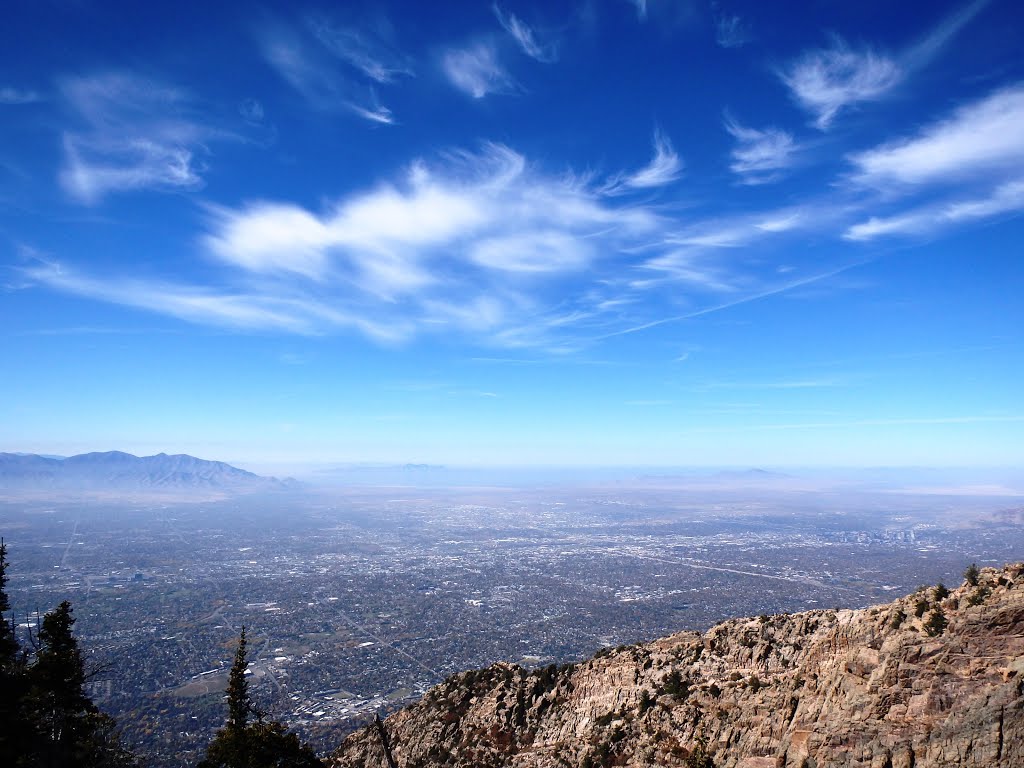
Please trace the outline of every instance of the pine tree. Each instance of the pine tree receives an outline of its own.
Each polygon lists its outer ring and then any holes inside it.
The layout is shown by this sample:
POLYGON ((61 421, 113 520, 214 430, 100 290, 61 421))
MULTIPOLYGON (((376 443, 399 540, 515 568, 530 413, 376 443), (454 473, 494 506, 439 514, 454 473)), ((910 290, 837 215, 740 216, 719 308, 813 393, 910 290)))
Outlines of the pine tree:
POLYGON ((226 728, 239 732, 243 731, 247 724, 251 706, 248 690, 248 682, 245 675, 247 667, 247 643, 245 626, 241 630, 239 641, 234 660, 230 673, 227 694, 229 715, 226 728))
POLYGON ((14 765, 26 751, 26 735, 28 731, 22 708, 26 685, 24 658, 21 654, 15 633, 13 618, 9 621, 5 614, 11 609, 6 587, 8 580, 7 572, 6 545, 0 538, 0 692, 0 765, 14 765))
POLYGON ((14 669, 18 658, 18 645, 15 634, 13 620, 9 622, 5 615, 11 608, 6 589, 8 578, 6 571, 8 563, 6 557, 7 549, 3 539, 0 539, 0 673, 6 673, 14 669))
POLYGON ((113 719, 99 711, 85 692, 86 676, 81 652, 72 631, 75 621, 70 603, 65 600, 54 610, 45 615, 38 635, 39 649, 27 672, 28 690, 25 697, 24 712, 33 729, 32 745, 28 755, 23 757, 22 764, 49 768, 93 768, 135 765, 134 756, 119 743, 113 719))
POLYGON ((250 697, 245 673, 247 666, 247 642, 245 629, 243 626, 229 678, 227 694, 228 718, 224 727, 219 730, 208 747, 206 755, 196 768, 323 768, 313 750, 298 739, 297 735, 287 732, 282 724, 276 721, 264 721, 260 714, 256 723, 249 723, 249 716, 256 712, 250 697))
POLYGON ((963 576, 966 583, 970 586, 978 587, 980 576, 980 571, 976 563, 971 563, 964 572, 963 576))

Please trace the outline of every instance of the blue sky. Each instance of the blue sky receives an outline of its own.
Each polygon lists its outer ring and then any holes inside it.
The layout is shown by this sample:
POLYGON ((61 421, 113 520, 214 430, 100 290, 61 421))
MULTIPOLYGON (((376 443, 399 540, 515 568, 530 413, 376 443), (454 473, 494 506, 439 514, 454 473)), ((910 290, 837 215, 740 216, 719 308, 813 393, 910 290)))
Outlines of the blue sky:
POLYGON ((180 452, 255 464, 337 461, 589 465, 1020 465, 1024 458, 1024 259, 1024 9, 1014 2, 851 3, 633 2, 505 3, 190 4, 18 3, 4 12, 0 64, 0 449, 60 453, 113 449, 180 452))

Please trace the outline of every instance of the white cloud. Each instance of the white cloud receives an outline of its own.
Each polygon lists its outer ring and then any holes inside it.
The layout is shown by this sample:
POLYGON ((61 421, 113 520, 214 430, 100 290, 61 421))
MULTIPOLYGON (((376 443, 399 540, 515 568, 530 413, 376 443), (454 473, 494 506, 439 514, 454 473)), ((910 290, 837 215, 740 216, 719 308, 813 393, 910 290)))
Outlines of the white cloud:
POLYGON ((42 100, 42 96, 36 91, 19 89, 10 86, 0 87, 0 105, 18 105, 34 103, 42 100))
POLYGON ((770 236, 806 227, 812 219, 819 219, 822 223, 826 223, 827 217, 824 211, 812 213, 810 209, 796 207, 779 209, 715 220, 702 221, 673 233, 666 238, 666 242, 678 245, 708 248, 733 248, 743 246, 770 236))
POLYGON ((1024 210, 1024 179, 1019 179, 999 186, 991 195, 984 198, 956 202, 949 205, 943 210, 943 216, 947 221, 956 222, 985 218, 1005 213, 1024 210))
POLYGON ((778 179, 781 172, 793 164, 797 146, 789 133, 773 128, 758 130, 742 126, 727 117, 725 124, 726 129, 738 142, 731 154, 733 161, 730 166, 731 171, 742 177, 743 183, 753 185, 767 183, 778 179))
POLYGON ((556 230, 540 230, 524 234, 510 234, 481 240, 471 247, 470 256, 473 261, 485 267, 512 272, 553 272, 579 269, 589 264, 593 256, 593 250, 585 240, 556 230))
POLYGON ((337 24, 323 16, 312 16, 307 19, 307 25, 311 32, 327 50, 361 72, 365 76, 381 84, 391 83, 400 76, 409 76, 414 73, 408 58, 383 39, 367 29, 358 29, 337 24))
POLYGON ((826 131, 842 110, 857 104, 879 100, 911 74, 927 65, 979 11, 987 5, 990 0, 975 0, 941 21, 918 42, 895 56, 875 51, 868 47, 854 51, 839 36, 834 36, 830 47, 806 52, 789 66, 779 72, 779 76, 790 89, 798 103, 815 116, 815 126, 826 131))
POLYGON ((960 108, 949 118, 927 127, 915 137, 888 143, 849 157, 857 169, 855 177, 861 184, 880 186, 896 183, 912 185, 951 181, 995 173, 1019 173, 1024 163, 1024 84, 1017 84, 960 108))
POLYGON ((554 313, 547 304, 562 305, 566 294, 555 283, 572 275, 582 289, 601 273, 619 268, 614 264, 623 249, 657 236, 666 222, 641 206, 605 204, 598 192, 572 179, 536 174, 521 155, 504 146, 490 144, 479 153, 451 152, 440 166, 414 161, 402 179, 351 195, 317 213, 286 202, 257 202, 239 209, 211 208, 211 230, 204 242, 210 254, 224 264, 237 268, 242 285, 252 281, 332 297, 330 305, 386 328, 393 317, 422 332, 447 328, 486 337, 499 346, 539 346, 551 349, 550 338, 572 332, 572 324, 585 321, 586 311, 554 313))
POLYGON ((903 78, 904 72, 898 63, 889 57, 868 49, 853 51, 840 37, 834 37, 831 48, 808 51, 780 74, 781 80, 789 87, 798 103, 815 116, 815 126, 823 130, 828 129, 839 111, 853 104, 879 99, 903 78))
POLYGON ((323 276, 328 263, 322 246, 328 237, 327 228, 317 217, 298 207, 280 204, 262 203, 251 206, 242 213, 221 209, 212 209, 218 223, 218 233, 207 238, 207 244, 213 252, 225 260, 255 272, 291 272, 315 278, 323 276))
POLYGON ((669 139, 660 131, 655 131, 653 142, 654 154, 649 164, 632 174, 615 176, 608 180, 603 188, 604 194, 614 195, 637 189, 649 189, 668 185, 677 180, 682 174, 683 162, 675 151, 669 139))
POLYGON ((643 262, 642 267, 659 275, 659 280, 649 282, 643 279, 631 282, 634 288, 644 288, 662 281, 667 281, 678 284, 685 284, 703 291, 726 293, 735 291, 737 286, 733 284, 732 276, 725 266, 718 266, 716 258, 709 258, 707 252, 699 247, 682 247, 667 251, 643 262))
POLYGON ((333 27, 319 18, 308 23, 309 33, 305 34, 283 25, 267 26, 261 30, 260 45, 264 57, 274 70, 314 109, 327 112, 348 111, 362 118, 381 124, 393 124, 395 120, 391 110, 380 104, 375 89, 358 84, 339 72, 335 59, 340 57, 357 68, 365 75, 376 82, 388 83, 399 74, 411 74, 411 70, 407 70, 396 65, 388 67, 362 54, 367 50, 356 45, 362 38, 352 30, 333 27))
POLYGON ((882 218, 878 217, 872 217, 865 221, 851 226, 843 235, 844 239, 855 241, 867 241, 883 235, 898 234, 919 234, 927 230, 933 221, 932 214, 912 213, 882 218))
POLYGON ((64 139, 65 165, 60 174, 60 181, 65 190, 81 202, 89 204, 96 203, 109 192, 148 189, 192 188, 200 186, 202 182, 198 169, 194 166, 192 153, 188 148, 167 146, 145 139, 133 139, 120 146, 110 145, 101 148, 96 144, 85 143, 67 134, 64 139))
POLYGON ((303 334, 314 334, 326 326, 355 328, 381 341, 398 341, 410 331, 407 327, 378 325, 361 318, 344 314, 307 296, 286 298, 261 294, 218 291, 203 287, 143 280, 131 280, 112 277, 96 278, 86 276, 56 264, 23 270, 26 276, 53 289, 121 305, 152 311, 190 322, 250 330, 271 330, 303 334))
POLYGON ((313 108, 325 110, 336 109, 346 103, 344 83, 331 68, 311 56, 298 37, 283 27, 268 28, 262 32, 261 47, 264 57, 277 73, 298 92, 313 108))
POLYGON ((355 104, 349 104, 352 111, 359 116, 371 121, 387 125, 395 124, 395 120, 392 112, 388 107, 379 106, 372 108, 363 107, 355 104))
POLYGON ((805 215, 801 212, 783 212, 770 215, 755 222, 754 227, 765 232, 775 233, 784 232, 796 228, 804 223, 805 219, 805 215))
MULTIPOLYGON (((808 227, 834 226, 834 220, 817 209, 785 208, 730 218, 681 221, 653 203, 608 195, 606 188, 583 176, 545 174, 508 146, 487 144, 478 152, 453 151, 433 160, 414 160, 402 175, 313 209, 285 200, 254 201, 237 207, 208 207, 207 229, 200 241, 205 258, 190 266, 198 284, 166 284, 148 279, 47 268, 31 272, 36 281, 62 291, 219 327, 316 334, 355 331, 386 342, 437 333, 460 333, 493 347, 541 349, 563 355, 601 338, 658 325, 651 317, 665 306, 682 307, 694 317, 779 291, 775 260, 758 253, 762 243, 808 227)), ((656 142, 656 162, 628 179, 674 179, 680 165, 667 141, 656 142)), ((787 250, 786 263, 794 266, 786 286, 804 285, 810 268, 822 279, 820 258, 804 263, 787 250)))
POLYGON ((62 83, 61 95, 83 124, 83 129, 64 133, 64 166, 60 173, 60 181, 66 192, 86 204, 96 203, 108 193, 142 189, 172 189, 193 188, 201 184, 202 165, 196 159, 196 152, 204 152, 211 140, 228 138, 227 134, 205 125, 196 116, 188 94, 175 88, 121 73, 67 79, 62 83))
POLYGON ((1018 179, 999 186, 989 194, 982 197, 963 199, 939 205, 926 206, 896 215, 885 217, 871 217, 865 221, 850 226, 843 235, 844 239, 855 241, 868 241, 885 235, 925 235, 953 225, 984 219, 1003 214, 1024 211, 1024 179, 1018 179))
POLYGON ((442 257, 450 259, 460 255, 465 263, 503 272, 548 272, 586 268, 594 251, 586 239, 593 231, 614 239, 614 232, 639 233, 655 229, 658 218, 640 209, 604 207, 595 201, 593 194, 568 182, 534 177, 528 170, 523 157, 501 145, 488 145, 480 155, 455 154, 444 172, 432 172, 421 161, 412 165, 401 185, 386 185, 352 196, 320 215, 286 203, 257 203, 237 211, 213 209, 215 231, 205 240, 211 252, 223 261, 256 273, 290 273, 321 281, 339 274, 369 292, 386 297, 414 293, 434 280, 425 264, 442 257))
POLYGON ((442 58, 442 67, 453 86, 478 99, 490 93, 503 93, 513 89, 515 84, 511 77, 500 64, 494 46, 488 43, 481 42, 464 49, 453 49, 446 51, 442 58))
POLYGON ((513 38, 526 55, 542 63, 552 63, 558 59, 557 46, 552 42, 542 43, 538 41, 537 36, 533 29, 522 21, 512 13, 503 11, 497 3, 491 7, 499 23, 513 38))
POLYGON ((748 25, 739 16, 726 14, 718 17, 715 22, 716 32, 716 43, 723 48, 740 48, 752 39, 752 34, 748 25))

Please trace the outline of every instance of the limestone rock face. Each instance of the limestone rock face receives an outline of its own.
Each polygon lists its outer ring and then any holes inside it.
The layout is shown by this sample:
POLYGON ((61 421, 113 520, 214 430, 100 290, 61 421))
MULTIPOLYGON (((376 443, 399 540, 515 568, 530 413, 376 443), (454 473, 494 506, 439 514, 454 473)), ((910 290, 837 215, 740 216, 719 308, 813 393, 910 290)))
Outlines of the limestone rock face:
MULTIPOLYGON (((946 595, 929 588, 889 604, 859 610, 821 611, 726 621, 703 634, 683 633, 649 643, 607 650, 584 663, 529 671, 508 663, 456 675, 429 691, 422 700, 389 717, 385 723, 397 766, 499 766, 588 768, 601 765, 650 766, 694 765, 703 752, 720 768, 924 768, 958 766, 1021 768, 1024 764, 1024 563, 1000 569, 982 569, 977 585, 966 584, 946 595)), ((386 766, 379 733, 368 727, 349 736, 329 762, 337 768, 386 766)))

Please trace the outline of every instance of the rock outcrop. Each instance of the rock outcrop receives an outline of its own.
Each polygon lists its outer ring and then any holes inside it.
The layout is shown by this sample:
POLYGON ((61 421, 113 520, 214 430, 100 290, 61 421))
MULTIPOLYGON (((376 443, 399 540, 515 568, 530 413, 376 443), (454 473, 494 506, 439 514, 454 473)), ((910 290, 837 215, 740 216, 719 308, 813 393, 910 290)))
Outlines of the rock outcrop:
MULTIPOLYGON (((454 676, 384 722, 398 767, 427 766, 691 766, 712 764, 719 768, 928 768, 940 766, 1024 767, 1024 563, 1000 569, 983 569, 976 581, 945 594, 945 588, 931 587, 886 605, 857 610, 819 611, 726 621, 703 634, 683 633, 648 643, 602 651, 582 664, 528 670, 504 663, 454 676)), ((334 768, 386 766, 379 731, 371 727, 350 735, 329 762, 334 768)))

